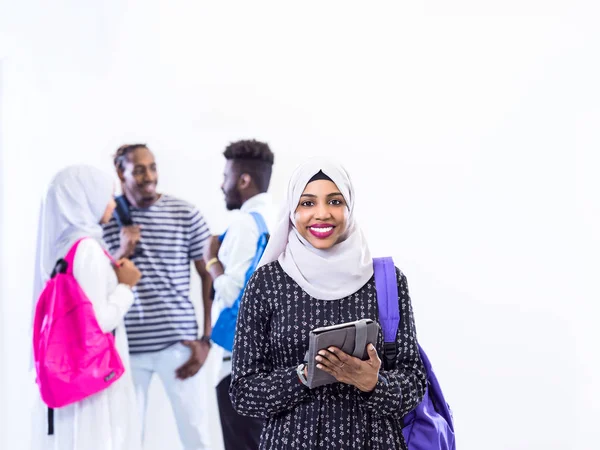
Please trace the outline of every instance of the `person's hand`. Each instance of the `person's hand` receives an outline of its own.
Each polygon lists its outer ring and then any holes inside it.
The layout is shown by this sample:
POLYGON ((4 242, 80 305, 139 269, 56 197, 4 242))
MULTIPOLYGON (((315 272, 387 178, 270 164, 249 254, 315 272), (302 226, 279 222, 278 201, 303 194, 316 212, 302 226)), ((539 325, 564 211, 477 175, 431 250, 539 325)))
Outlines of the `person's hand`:
POLYGON ((364 392, 370 392, 374 390, 378 380, 378 376, 381 365, 381 361, 373 345, 368 343, 367 350, 369 359, 365 361, 348 354, 336 347, 331 347, 326 350, 320 350, 316 359, 317 363, 317 368, 326 372, 335 377, 337 381, 354 386, 364 392))
POLYGON ((203 257, 205 263, 208 263, 212 259, 218 257, 218 253, 221 246, 222 242, 217 235, 212 235, 207 241, 204 248, 203 257))
POLYGON ((188 361, 176 370, 176 374, 177 378, 184 380, 197 374, 200 369, 204 364, 208 356, 211 347, 209 342, 202 340, 194 340, 192 341, 182 341, 182 344, 191 349, 191 354, 188 361))
POLYGON ((138 225, 133 225, 129 226, 121 227, 120 234, 120 247, 118 251, 118 258, 127 257, 125 258, 131 257, 134 253, 136 246, 141 238, 141 227, 138 225))
POLYGON ((127 286, 133 287, 139 282, 142 276, 140 271, 131 260, 127 259, 120 259, 114 269, 119 283, 129 285, 127 286))

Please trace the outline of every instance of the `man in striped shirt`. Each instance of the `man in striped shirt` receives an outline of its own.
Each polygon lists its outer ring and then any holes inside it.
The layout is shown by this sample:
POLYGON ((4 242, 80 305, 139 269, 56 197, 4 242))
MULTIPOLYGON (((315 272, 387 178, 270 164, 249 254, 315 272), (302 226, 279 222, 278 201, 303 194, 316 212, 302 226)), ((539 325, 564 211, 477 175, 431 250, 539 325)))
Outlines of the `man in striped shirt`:
POLYGON ((154 372, 160 377, 172 405, 184 450, 210 449, 205 417, 203 413, 200 380, 197 374, 207 358, 210 349, 211 319, 211 278, 205 268, 203 249, 210 231, 201 213, 190 203, 156 191, 158 176, 154 155, 144 143, 119 147, 114 160, 133 225, 120 227, 114 218, 104 229, 104 238, 115 258, 131 257, 142 272, 142 279, 134 290, 135 301, 125 319, 131 357, 131 366, 143 426, 145 418, 149 385, 154 372), (204 327, 200 335, 195 310, 190 298, 190 261, 193 261, 202 282, 204 327))

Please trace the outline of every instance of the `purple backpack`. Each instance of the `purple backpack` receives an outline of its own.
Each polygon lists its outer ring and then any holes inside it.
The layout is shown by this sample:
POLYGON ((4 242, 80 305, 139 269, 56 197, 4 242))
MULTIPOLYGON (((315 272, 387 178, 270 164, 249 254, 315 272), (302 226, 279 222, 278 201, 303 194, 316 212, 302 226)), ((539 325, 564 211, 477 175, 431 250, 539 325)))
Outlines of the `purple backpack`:
MULTIPOLYGON (((403 418, 403 435, 409 450, 456 450, 452 413, 442 394, 441 388, 434 373, 430 361, 419 344, 419 350, 427 375, 427 387, 422 402, 412 411, 403 418)), ((398 290, 396 270, 392 258, 374 258, 374 269, 380 320, 384 336, 384 367, 389 370, 394 368, 396 353, 396 337, 400 319, 398 290)))

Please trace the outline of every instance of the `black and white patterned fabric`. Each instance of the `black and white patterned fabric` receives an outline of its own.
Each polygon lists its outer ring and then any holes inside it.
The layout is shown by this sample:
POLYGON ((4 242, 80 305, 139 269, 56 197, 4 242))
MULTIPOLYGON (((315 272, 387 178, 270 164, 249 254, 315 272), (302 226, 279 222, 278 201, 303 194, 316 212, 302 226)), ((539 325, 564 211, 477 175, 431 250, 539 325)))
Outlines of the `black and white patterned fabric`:
MULTIPOLYGON (((299 381, 295 368, 302 362, 308 349, 309 333, 314 328, 367 318, 378 320, 378 308, 374 278, 355 293, 338 301, 320 301, 306 294, 294 280, 285 273, 279 263, 275 261, 258 269, 249 282, 240 309, 233 355, 233 376, 230 392, 234 406, 240 414, 267 419, 262 435, 260 448, 265 450, 308 449, 375 449, 380 450, 407 449, 402 434, 402 417, 421 401, 426 384, 424 368, 418 352, 415 327, 406 278, 397 268, 399 297, 402 319, 397 336, 398 351, 396 369, 391 371, 381 368, 376 389, 369 393, 363 393, 353 386, 337 383, 310 390, 299 381)), ((375 347, 383 360, 383 338, 381 332, 375 347)))

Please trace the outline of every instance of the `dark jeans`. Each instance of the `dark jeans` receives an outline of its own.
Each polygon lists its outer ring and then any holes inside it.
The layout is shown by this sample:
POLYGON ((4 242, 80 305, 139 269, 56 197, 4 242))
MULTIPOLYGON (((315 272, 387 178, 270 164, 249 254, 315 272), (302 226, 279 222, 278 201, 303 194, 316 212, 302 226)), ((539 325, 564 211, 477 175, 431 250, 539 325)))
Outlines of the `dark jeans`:
POLYGON ((218 384, 217 389, 217 396, 225 450, 258 450, 263 424, 263 420, 239 415, 233 408, 229 395, 229 387, 231 383, 231 374, 218 384))

